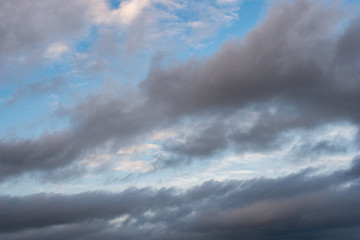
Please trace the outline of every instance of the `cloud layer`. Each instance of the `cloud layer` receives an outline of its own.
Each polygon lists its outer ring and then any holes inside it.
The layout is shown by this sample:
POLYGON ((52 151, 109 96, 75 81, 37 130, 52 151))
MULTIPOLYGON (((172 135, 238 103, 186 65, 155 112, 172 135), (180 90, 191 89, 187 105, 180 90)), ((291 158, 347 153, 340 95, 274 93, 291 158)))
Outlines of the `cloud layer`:
POLYGON ((73 195, 49 194, 44 193, 21 197, 0 196, 0 211, 3 217, 0 223, 0 235, 2 239, 57 239, 59 232, 64 232, 70 239, 159 239, 163 238, 170 239, 236 239, 240 238, 251 239, 302 239, 307 238, 328 239, 355 239, 359 237, 360 214, 357 206, 360 199, 359 190, 360 160, 355 158, 349 168, 325 175, 310 169, 287 176, 271 179, 264 178, 241 181, 226 181, 222 182, 210 181, 184 191, 172 188, 155 189, 151 188, 138 189, 131 188, 119 193, 97 192, 89 192, 73 195))
POLYGON ((302 0, 272 2, 263 19, 243 37, 227 41, 214 53, 200 57, 187 57, 192 49, 202 49, 216 33, 237 20, 243 1, 226 0, 190 1, 161 0, 87 1, 4 1, 0 3, 0 85, 12 84, 7 99, 1 99, 0 111, 8 113, 26 101, 47 94, 59 94, 59 104, 51 109, 49 115, 62 126, 53 130, 43 126, 40 134, 25 139, 26 131, 18 137, 11 133, 0 138, 0 187, 21 186, 27 178, 40 185, 42 179, 47 184, 57 181, 64 183, 72 177, 95 191, 71 193, 38 192, 30 195, 3 193, 0 197, 0 238, 4 240, 61 239, 87 240, 110 239, 207 239, 285 239, 354 240, 360 238, 360 215, 358 204, 360 200, 360 158, 355 156, 359 152, 360 52, 360 16, 348 2, 302 0), (208 164, 219 164, 218 172, 214 171, 206 179, 215 179, 221 170, 229 175, 222 181, 211 180, 190 187, 183 183, 179 188, 160 182, 170 178, 169 170, 187 170, 189 175, 207 173, 208 164), (262 172, 259 178, 233 179, 229 170, 249 154, 267 156, 256 169, 240 169, 244 172, 262 172), (124 183, 133 176, 150 180, 145 187, 120 187, 125 190, 103 191, 103 182, 121 179, 124 183), (287 165, 269 177, 267 164, 287 165), (351 164, 339 170, 323 163, 334 157, 337 166, 351 164), (69 89, 84 81, 90 86, 87 90, 69 89), (175 60, 167 52, 185 50, 177 56, 186 60, 175 60), (123 79, 122 71, 133 71, 135 78, 123 79), (225 158, 230 156, 236 164, 227 167, 225 158), (149 66, 142 66, 143 59, 152 56, 149 66), (156 184, 169 186, 160 189, 156 184))
MULTIPOLYGON (((354 44, 359 35, 359 20, 337 3, 327 4, 310 1, 279 2, 271 7, 265 19, 242 39, 225 43, 219 51, 209 57, 191 60, 166 67, 159 66, 156 59, 146 78, 137 85, 106 89, 98 94, 87 97, 73 107, 62 109, 62 114, 69 117, 71 124, 69 128, 57 133, 40 135, 37 139, 10 141, 3 140, 0 144, 0 163, 2 171, 2 179, 28 172, 54 170, 63 168, 91 150, 111 141, 117 148, 138 140, 155 130, 179 124, 190 118, 197 119, 210 114, 219 117, 215 126, 209 125, 187 137, 185 143, 164 145, 164 150, 176 154, 178 159, 194 158, 209 155, 231 146, 241 151, 270 149, 281 145, 282 134, 299 129, 310 129, 328 123, 343 121, 358 125, 359 121, 358 107, 359 97, 358 45, 354 44), (244 129, 235 121, 228 120, 235 117, 230 113, 247 109, 256 115, 251 126, 244 129), (340 24, 346 20, 349 22, 344 26, 340 24)), ((157 161, 157 167, 167 167, 167 161, 162 162, 157 161)))

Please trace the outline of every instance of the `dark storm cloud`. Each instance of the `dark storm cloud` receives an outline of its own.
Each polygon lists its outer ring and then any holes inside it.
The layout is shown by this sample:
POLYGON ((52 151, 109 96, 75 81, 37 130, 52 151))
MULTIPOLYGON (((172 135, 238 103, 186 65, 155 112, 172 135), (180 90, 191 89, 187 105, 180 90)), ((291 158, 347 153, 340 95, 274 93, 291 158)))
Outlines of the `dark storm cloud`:
POLYGON ((216 130, 194 129, 194 135, 188 137, 185 145, 174 145, 164 146, 172 152, 179 153, 174 157, 180 161, 183 155, 189 159, 210 155, 230 146, 243 150, 258 150, 275 148, 283 143, 282 133, 298 129, 311 129, 323 124, 340 121, 348 121, 358 126, 360 119, 359 111, 360 89, 358 62, 349 60, 358 57, 360 45, 356 44, 359 23, 358 19, 351 20, 346 26, 340 25, 344 19, 350 19, 341 4, 301 0, 288 2, 278 2, 270 9, 267 17, 242 39, 225 43, 221 49, 212 56, 198 60, 194 59, 165 68, 153 67, 146 78, 137 86, 127 88, 120 91, 104 92, 88 97, 73 108, 64 110, 64 114, 69 116, 72 125, 66 132, 49 136, 49 141, 43 141, 43 137, 27 141, 12 142, 0 141, 0 149, 4 149, 0 160, 3 171, 3 179, 10 176, 36 170, 52 170, 63 167, 73 162, 82 154, 101 146, 108 141, 114 142, 114 149, 137 140, 154 130, 176 125, 187 119, 195 119, 209 113, 221 117, 237 110, 253 106, 265 109, 259 111, 259 117, 247 131, 237 131, 236 126, 226 125, 226 133, 216 130), (57 135, 63 135, 67 138, 60 144, 51 145, 57 141, 57 135), (274 106, 274 111, 267 110, 267 106, 274 106))
POLYGON ((306 170, 295 174, 273 179, 255 179, 243 181, 207 182, 183 192, 176 189, 129 189, 120 193, 90 192, 73 195, 49 194, 40 194, 20 197, 0 196, 0 211, 2 215, 0 222, 0 239, 55 239, 61 231, 72 239, 96 240, 101 239, 241 239, 354 239, 359 236, 360 213, 358 209, 359 195, 360 160, 356 158, 348 169, 336 171, 327 175, 316 174, 313 170, 306 170))

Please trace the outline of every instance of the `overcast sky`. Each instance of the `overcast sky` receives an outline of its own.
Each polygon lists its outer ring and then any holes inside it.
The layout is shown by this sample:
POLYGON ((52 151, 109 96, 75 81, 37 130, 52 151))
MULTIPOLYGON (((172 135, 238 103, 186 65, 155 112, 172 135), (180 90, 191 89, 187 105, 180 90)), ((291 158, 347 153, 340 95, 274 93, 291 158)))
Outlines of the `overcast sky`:
POLYGON ((333 1, 307 0, 9 0, 1 0, 0 8, 0 240, 38 240, 67 239, 82 240, 127 239, 262 240, 283 239, 360 240, 360 2, 355 0, 333 1))

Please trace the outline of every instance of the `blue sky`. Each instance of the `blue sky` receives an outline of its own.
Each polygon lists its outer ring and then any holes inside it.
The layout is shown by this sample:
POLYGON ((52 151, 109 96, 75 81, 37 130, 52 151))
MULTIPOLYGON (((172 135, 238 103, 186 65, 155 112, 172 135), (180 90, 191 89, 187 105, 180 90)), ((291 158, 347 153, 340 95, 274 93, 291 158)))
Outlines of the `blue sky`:
POLYGON ((359 199, 359 174, 360 28, 359 1, 278 0, 79 0, 71 1, 49 0, 4 0, 0 4, 0 212, 10 218, 7 223, 0 220, 0 239, 57 239, 59 232, 68 233, 68 239, 90 240, 109 239, 359 239, 360 215, 353 211, 359 199), (328 219, 322 214, 330 209, 334 210, 328 219), (44 215, 40 216, 31 209, 41 209, 44 215), (329 204, 321 205, 322 199, 329 199, 329 204), (20 211, 29 212, 27 217, 20 211), (110 207, 103 211, 104 204, 110 207))

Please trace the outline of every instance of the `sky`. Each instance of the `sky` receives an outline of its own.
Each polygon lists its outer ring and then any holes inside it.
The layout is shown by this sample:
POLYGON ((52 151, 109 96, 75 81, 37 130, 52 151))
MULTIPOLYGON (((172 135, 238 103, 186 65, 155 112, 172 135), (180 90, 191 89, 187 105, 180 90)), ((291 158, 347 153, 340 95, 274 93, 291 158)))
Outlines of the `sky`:
POLYGON ((135 240, 179 239, 269 240, 276 239, 359 240, 360 234, 360 1, 354 0, 36 0, 1 0, 0 8, 0 240, 41 240, 72 239, 77 240, 130 239, 135 240))

